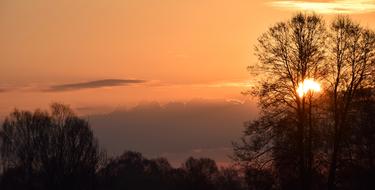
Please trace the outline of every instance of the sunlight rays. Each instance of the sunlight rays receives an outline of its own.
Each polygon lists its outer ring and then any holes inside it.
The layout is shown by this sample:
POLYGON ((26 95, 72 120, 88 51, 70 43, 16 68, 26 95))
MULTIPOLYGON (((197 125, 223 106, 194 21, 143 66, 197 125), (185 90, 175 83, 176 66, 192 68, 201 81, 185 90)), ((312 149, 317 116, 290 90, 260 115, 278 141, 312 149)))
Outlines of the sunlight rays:
POLYGON ((344 0, 320 1, 299 1, 293 0, 295 1, 274 1, 270 3, 271 6, 279 8, 295 10, 313 11, 318 13, 327 14, 345 14, 362 13, 375 12, 375 0, 358 0, 354 1, 344 0))
POLYGON ((308 93, 309 92, 319 92, 321 91, 321 87, 319 83, 311 79, 306 79, 302 82, 304 83, 300 83, 296 91, 299 96, 302 97, 308 93))

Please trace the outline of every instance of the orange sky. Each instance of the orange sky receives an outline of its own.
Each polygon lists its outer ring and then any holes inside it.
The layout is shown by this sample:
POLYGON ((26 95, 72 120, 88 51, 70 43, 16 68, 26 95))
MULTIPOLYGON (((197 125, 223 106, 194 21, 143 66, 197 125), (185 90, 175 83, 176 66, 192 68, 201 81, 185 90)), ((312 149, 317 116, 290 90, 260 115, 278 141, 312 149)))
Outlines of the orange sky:
POLYGON ((0 115, 7 113, 15 107, 29 109, 46 106, 54 101, 64 102, 76 108, 83 107, 91 107, 103 110, 119 106, 131 106, 143 101, 186 101, 197 98, 206 99, 234 99, 245 100, 240 94, 251 83, 245 66, 257 62, 253 54, 253 47, 257 37, 275 22, 287 19, 298 10, 308 10, 312 8, 317 12, 324 14, 329 18, 338 13, 350 14, 364 25, 375 27, 375 1, 364 0, 356 1, 339 0, 333 1, 316 0, 311 1, 211 0, 68 0, 62 1, 40 0, 0 0, 0 115), (123 81, 129 79, 143 80, 138 83, 123 81))

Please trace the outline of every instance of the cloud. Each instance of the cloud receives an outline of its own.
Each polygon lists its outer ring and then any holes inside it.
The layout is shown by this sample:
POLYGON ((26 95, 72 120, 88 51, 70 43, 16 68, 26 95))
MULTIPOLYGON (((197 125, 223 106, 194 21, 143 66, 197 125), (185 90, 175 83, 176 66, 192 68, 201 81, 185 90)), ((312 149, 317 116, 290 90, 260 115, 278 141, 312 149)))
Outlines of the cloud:
POLYGON ((270 4, 271 6, 284 9, 297 10, 301 10, 312 11, 325 14, 343 14, 364 13, 375 12, 375 1, 371 0, 358 0, 354 1, 350 0, 325 0, 327 1, 321 0, 293 0, 280 0, 278 1, 272 1, 270 4))
POLYGON ((108 87, 121 86, 125 86, 135 84, 139 84, 147 82, 145 80, 127 79, 105 79, 103 80, 99 80, 86 82, 57 85, 52 86, 48 89, 46 91, 58 92, 61 91, 68 91, 86 89, 97 88, 108 87))
POLYGON ((125 150, 134 150, 139 151, 150 157, 165 156, 173 163, 180 163, 189 156, 206 157, 210 157, 224 163, 229 161, 228 156, 231 152, 231 142, 238 139, 241 135, 243 130, 244 122, 254 119, 257 115, 256 103, 250 101, 244 102, 242 104, 230 102, 223 100, 195 100, 187 102, 173 102, 162 105, 158 103, 147 103, 141 104, 131 109, 123 110, 118 110, 108 114, 100 114, 87 116, 100 143, 108 150, 109 154, 116 155, 120 154, 125 150))

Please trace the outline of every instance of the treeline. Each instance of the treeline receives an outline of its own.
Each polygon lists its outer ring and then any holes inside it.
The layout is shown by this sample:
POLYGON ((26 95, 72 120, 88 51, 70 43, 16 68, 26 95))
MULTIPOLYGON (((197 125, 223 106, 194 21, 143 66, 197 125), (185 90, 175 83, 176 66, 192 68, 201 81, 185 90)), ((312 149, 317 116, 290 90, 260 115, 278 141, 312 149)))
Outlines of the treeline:
POLYGON ((4 190, 31 189, 83 189, 122 189, 147 190, 151 189, 176 190, 192 189, 211 190, 236 190, 244 187, 239 171, 231 167, 219 168, 214 160, 206 158, 189 158, 178 168, 172 167, 166 158, 147 159, 137 152, 125 151, 121 156, 108 158, 104 150, 100 148, 97 140, 94 136, 89 124, 86 120, 77 117, 69 107, 61 104, 52 104, 50 112, 39 110, 33 112, 16 110, 9 115, 2 124, 0 132, 0 150, 1 156, 0 189, 4 190))

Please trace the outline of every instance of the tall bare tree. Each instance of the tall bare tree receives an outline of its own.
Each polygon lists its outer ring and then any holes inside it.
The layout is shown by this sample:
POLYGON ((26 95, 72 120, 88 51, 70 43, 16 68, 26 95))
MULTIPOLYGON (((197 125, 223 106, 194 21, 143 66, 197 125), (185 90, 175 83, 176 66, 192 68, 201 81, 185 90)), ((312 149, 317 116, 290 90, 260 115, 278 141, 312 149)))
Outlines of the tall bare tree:
POLYGON ((329 81, 330 86, 326 89, 330 94, 331 101, 330 108, 333 118, 333 126, 332 135, 333 141, 328 180, 328 185, 329 189, 335 189, 335 183, 336 173, 341 152, 342 141, 349 137, 345 135, 346 131, 350 130, 347 124, 348 115, 352 108, 352 104, 355 97, 360 90, 373 87, 374 72, 375 64, 375 34, 373 31, 364 28, 347 17, 339 16, 332 23, 330 32, 330 44, 333 44, 330 48, 330 62, 331 70, 327 78, 329 81))
POLYGON ((252 124, 251 131, 246 132, 250 135, 250 145, 244 138, 243 143, 246 146, 235 146, 235 158, 255 162, 261 162, 260 166, 264 166, 268 163, 272 163, 271 159, 265 159, 271 156, 266 153, 275 152, 276 147, 274 141, 280 134, 276 133, 278 127, 281 127, 280 122, 287 118, 294 121, 298 148, 297 146, 298 161, 301 185, 305 189, 309 187, 308 170, 308 160, 311 150, 307 150, 309 142, 307 126, 307 97, 298 95, 296 91, 300 83, 309 78, 320 80, 327 74, 327 68, 325 67, 326 47, 327 32, 323 20, 318 16, 314 14, 297 14, 289 20, 285 22, 280 22, 272 27, 258 39, 258 44, 255 49, 256 54, 258 57, 260 64, 249 67, 250 71, 255 72, 258 76, 259 80, 257 85, 252 91, 259 99, 259 103, 262 113, 262 119, 252 124), (244 150, 249 148, 253 150, 244 150))
MULTIPOLYGON (((259 102, 262 113, 261 118, 251 123, 247 128, 241 143, 235 144, 235 160, 256 167, 272 166, 287 172, 286 165, 292 161, 285 161, 291 156, 297 156, 300 185, 299 189, 310 189, 313 184, 311 180, 313 174, 319 178, 325 177, 328 189, 334 189, 338 183, 337 172, 343 170, 344 160, 352 160, 352 156, 342 152, 343 148, 347 151, 351 152, 353 138, 357 138, 359 134, 352 134, 352 132, 363 130, 363 126, 353 123, 353 115, 357 115, 363 107, 353 106, 354 102, 360 102, 363 92, 369 92, 368 98, 373 96, 375 68, 375 34, 372 30, 362 27, 347 17, 339 16, 332 21, 330 28, 326 29, 321 18, 315 15, 298 14, 288 21, 278 23, 261 36, 255 50, 259 60, 260 64, 249 68, 251 72, 260 73, 259 81, 252 92, 259 98, 259 102), (297 86, 307 78, 313 78, 321 83, 323 91, 318 98, 313 99, 311 94, 301 96, 297 94, 297 86), (320 173, 313 171, 320 169, 320 173)), ((364 141, 356 141, 356 147, 361 146, 357 143, 364 141)), ((293 172, 286 173, 291 177, 293 172)), ((373 142, 365 142, 369 145, 373 142)), ((373 149, 367 149, 370 153, 373 149)))

